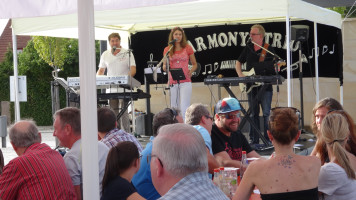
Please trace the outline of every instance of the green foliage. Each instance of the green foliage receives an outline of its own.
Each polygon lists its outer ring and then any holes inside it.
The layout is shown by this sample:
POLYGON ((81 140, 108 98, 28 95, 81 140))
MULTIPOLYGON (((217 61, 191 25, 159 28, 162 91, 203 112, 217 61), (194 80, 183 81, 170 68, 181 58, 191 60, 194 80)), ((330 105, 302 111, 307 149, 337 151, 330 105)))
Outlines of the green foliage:
MULTIPOLYGON (((52 111, 51 88, 51 81, 53 81, 52 72, 52 68, 48 67, 48 63, 44 60, 36 50, 34 41, 32 39, 23 50, 23 52, 18 55, 18 74, 21 75, 27 76, 27 102, 21 102, 20 104, 21 118, 30 118, 36 121, 37 125, 52 125, 52 111)), ((58 76, 63 78, 79 76, 78 40, 74 39, 63 39, 64 43, 62 51, 66 55, 63 59, 62 71, 59 72, 58 76)), ((6 54, 6 58, 0 65, 0 83, 3 87, 0 87, 0 101, 10 101, 9 76, 13 75, 13 61, 12 50, 10 47, 6 54)), ((66 94, 63 88, 60 86, 60 102, 61 108, 66 107, 66 94)), ((96 61, 98 61, 100 57, 99 48, 99 42, 96 42, 96 61)), ((13 102, 12 104, 11 112, 13 115, 13 102)), ((11 120, 15 119, 12 115, 11 120)))
POLYGON ((66 54, 66 48, 69 44, 68 43, 69 39, 44 36, 34 36, 33 38, 34 46, 41 58, 51 66, 53 67, 55 66, 59 68, 60 68, 64 65, 64 61, 67 55, 66 54))
POLYGON ((337 7, 329 8, 329 9, 339 13, 341 14, 343 18, 347 17, 348 18, 352 18, 356 17, 356 9, 355 7, 347 6, 345 7, 337 7))

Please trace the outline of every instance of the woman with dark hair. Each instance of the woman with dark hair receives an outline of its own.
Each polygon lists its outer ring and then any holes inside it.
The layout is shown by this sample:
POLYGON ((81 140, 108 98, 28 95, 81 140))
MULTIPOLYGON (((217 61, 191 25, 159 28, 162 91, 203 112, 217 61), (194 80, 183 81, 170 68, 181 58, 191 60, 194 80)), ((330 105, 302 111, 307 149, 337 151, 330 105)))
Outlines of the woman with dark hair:
MULTIPOLYGON (((190 106, 191 95, 192 91, 192 87, 191 80, 192 74, 197 68, 197 64, 193 49, 188 43, 186 35, 181 27, 176 27, 171 30, 169 35, 168 42, 168 46, 164 50, 164 54, 165 56, 169 50, 168 58, 169 56, 169 70, 181 68, 185 76, 185 80, 180 80, 179 83, 173 79, 171 73, 169 75, 170 97, 171 107, 175 107, 181 109, 183 120, 185 117, 185 113, 186 109, 190 106), (192 65, 191 69, 188 68, 189 60, 192 65)), ((167 64, 164 60, 163 69, 165 72, 167 69, 167 64)))
POLYGON ((116 146, 111 148, 108 155, 105 170, 105 172, 102 183, 102 195, 101 200, 107 200, 111 199, 120 200, 139 200, 144 198, 139 195, 136 190, 134 186, 132 185, 131 180, 135 173, 139 170, 140 162, 140 156, 138 150, 136 146, 133 142, 127 141, 119 142, 116 146))
POLYGON ((333 199, 342 200, 355 199, 356 193, 356 177, 355 173, 356 167, 356 157, 345 149, 350 133, 349 123, 344 115, 337 113, 333 113, 331 114, 327 114, 322 123, 321 128, 321 139, 325 142, 330 162, 321 167, 319 179, 319 190, 322 199, 328 200, 333 199))
POLYGON ((269 159, 260 159, 250 163, 246 171, 233 199, 238 200, 250 199, 249 198, 255 186, 260 190, 262 200, 271 199, 285 199, 292 200, 296 199, 311 200, 318 200, 318 177, 321 164, 319 158, 312 156, 303 156, 295 154, 293 150, 293 146, 298 139, 301 132, 298 128, 298 119, 295 108, 273 108, 269 118, 269 125, 268 136, 275 149, 275 154, 269 159))

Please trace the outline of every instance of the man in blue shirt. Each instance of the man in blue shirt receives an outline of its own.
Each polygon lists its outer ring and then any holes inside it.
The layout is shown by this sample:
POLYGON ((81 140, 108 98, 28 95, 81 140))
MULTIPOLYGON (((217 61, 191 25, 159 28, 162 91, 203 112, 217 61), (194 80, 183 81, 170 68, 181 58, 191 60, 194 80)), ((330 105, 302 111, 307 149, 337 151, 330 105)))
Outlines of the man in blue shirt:
POLYGON ((219 167, 219 163, 218 163, 213 155, 212 149, 211 130, 212 130, 213 118, 210 114, 207 108, 207 106, 199 103, 196 103, 187 108, 185 116, 185 122, 188 124, 192 125, 199 131, 203 138, 207 149, 208 164, 209 168, 209 173, 212 174, 214 173, 214 169, 219 167))

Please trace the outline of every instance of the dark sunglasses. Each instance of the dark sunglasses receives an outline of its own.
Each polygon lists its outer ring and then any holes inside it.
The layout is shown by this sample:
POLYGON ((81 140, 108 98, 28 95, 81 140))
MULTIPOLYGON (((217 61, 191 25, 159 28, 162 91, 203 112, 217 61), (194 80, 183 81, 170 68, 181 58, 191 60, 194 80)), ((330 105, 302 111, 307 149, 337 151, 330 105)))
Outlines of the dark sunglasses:
POLYGON ((240 112, 239 112, 235 114, 231 113, 220 114, 220 115, 225 117, 227 119, 235 119, 240 118, 241 114, 240 112))

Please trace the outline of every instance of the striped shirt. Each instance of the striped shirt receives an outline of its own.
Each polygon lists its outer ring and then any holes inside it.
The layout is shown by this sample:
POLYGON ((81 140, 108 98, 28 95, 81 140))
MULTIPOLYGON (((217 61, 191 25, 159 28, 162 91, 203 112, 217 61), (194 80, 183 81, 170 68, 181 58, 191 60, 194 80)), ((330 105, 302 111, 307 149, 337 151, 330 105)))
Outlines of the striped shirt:
POLYGON ((130 134, 125 132, 124 130, 120 130, 116 128, 107 133, 103 139, 100 141, 102 142, 108 146, 109 148, 113 147, 119 142, 126 141, 130 141, 134 143, 137 147, 140 153, 141 153, 143 149, 141 144, 140 143, 134 136, 130 134))
POLYGON ((56 199, 60 200, 69 199, 76 199, 74 187, 63 160, 62 156, 57 151, 53 150, 46 144, 35 143, 27 148, 24 154, 10 161, 4 168, 3 172, 0 177, 0 199, 5 200, 21 199, 25 200, 29 199, 33 200, 34 199, 38 200, 43 199, 56 199))

